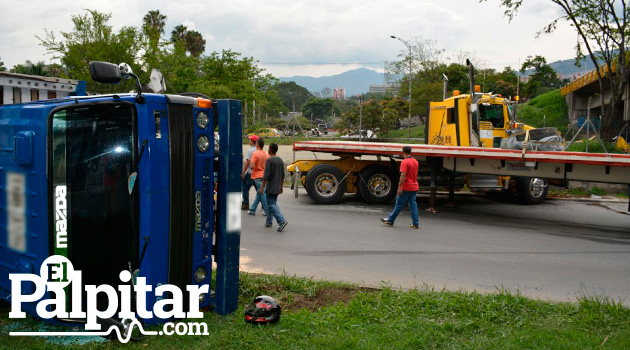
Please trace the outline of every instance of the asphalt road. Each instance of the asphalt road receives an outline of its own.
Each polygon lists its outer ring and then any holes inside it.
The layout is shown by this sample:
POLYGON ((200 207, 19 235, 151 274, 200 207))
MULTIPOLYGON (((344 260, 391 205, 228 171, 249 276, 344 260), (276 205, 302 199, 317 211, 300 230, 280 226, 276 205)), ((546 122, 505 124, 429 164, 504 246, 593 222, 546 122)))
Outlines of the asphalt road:
POLYGON ((384 226, 378 219, 387 215, 394 205, 366 205, 353 195, 346 195, 341 203, 336 205, 315 205, 303 191, 297 200, 286 187, 285 193, 279 197, 279 204, 289 223, 284 232, 276 232, 276 222, 272 228, 265 228, 263 215, 250 216, 242 211, 241 270, 268 273, 284 273, 318 279, 347 281, 369 286, 391 285, 396 288, 427 288, 490 292, 502 287, 531 297, 556 301, 572 301, 581 296, 606 296, 630 306, 630 215, 626 215, 627 203, 590 204, 567 201, 548 201, 538 206, 525 206, 483 196, 457 196, 457 208, 441 208, 439 214, 430 214, 424 211, 428 203, 427 195, 420 196, 420 230, 407 227, 411 220, 407 209, 403 210, 394 227, 384 226))

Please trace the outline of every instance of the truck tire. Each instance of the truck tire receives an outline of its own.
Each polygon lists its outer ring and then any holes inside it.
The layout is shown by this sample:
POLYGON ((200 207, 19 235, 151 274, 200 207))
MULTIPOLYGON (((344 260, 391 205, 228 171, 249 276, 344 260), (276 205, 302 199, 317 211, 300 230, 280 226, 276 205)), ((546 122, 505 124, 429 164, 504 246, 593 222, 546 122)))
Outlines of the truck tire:
POLYGON ((318 204, 335 204, 341 199, 345 192, 346 185, 346 181, 342 172, 334 166, 329 164, 321 164, 312 168, 307 174, 305 182, 305 187, 310 198, 318 204))
POLYGON ((528 177, 519 177, 517 181, 517 191, 519 200, 524 204, 538 204, 543 202, 546 198, 549 188, 547 179, 528 177))
POLYGON ((360 172, 360 176, 358 180, 358 191, 363 199, 370 204, 381 204, 390 202, 396 195, 399 179, 397 172, 390 168, 378 165, 373 165, 367 167, 360 172))

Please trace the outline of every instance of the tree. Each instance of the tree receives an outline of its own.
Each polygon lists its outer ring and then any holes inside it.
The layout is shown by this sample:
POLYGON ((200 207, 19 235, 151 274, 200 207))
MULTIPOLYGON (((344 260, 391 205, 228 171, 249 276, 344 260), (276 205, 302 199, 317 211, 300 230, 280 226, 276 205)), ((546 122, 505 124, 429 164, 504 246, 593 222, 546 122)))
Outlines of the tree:
POLYGON ((52 77, 57 76, 55 73, 55 69, 49 69, 43 61, 38 62, 34 63, 28 60, 23 64, 19 64, 13 67, 10 71, 13 73, 25 74, 30 75, 43 76, 52 77))
POLYGON ((331 98, 322 98, 310 97, 302 107, 302 114, 305 116, 310 118, 310 115, 314 119, 330 120, 329 116, 330 117, 334 114, 338 115, 340 111, 339 107, 336 106, 335 101, 331 98))
POLYGON ((278 96, 283 102, 286 107, 289 111, 300 111, 303 105, 309 98, 313 96, 305 87, 299 85, 293 81, 288 82, 281 82, 275 85, 271 88, 276 91, 278 96))
POLYGON ((201 33, 197 31, 192 30, 187 32, 186 37, 186 47, 187 49, 193 57, 199 57, 205 50, 206 41, 203 37, 201 33))
MULTIPOLYGON (((554 20, 541 30, 537 35, 554 32, 559 21, 566 21, 576 30, 578 35, 576 49, 576 65, 584 56, 584 47, 595 68, 603 64, 606 69, 596 69, 600 91, 600 105, 602 117, 606 116, 606 108, 604 78, 608 78, 609 86, 612 92, 610 102, 608 106, 609 118, 601 118, 607 123, 612 122, 612 116, 617 100, 620 102, 630 78, 629 63, 627 57, 628 35, 630 35, 630 9, 626 1, 619 3, 614 0, 548 0, 562 11, 562 15, 554 20)), ((501 5, 505 8, 505 14, 511 20, 517 13, 524 0, 500 0, 501 5)), ((605 138, 610 138, 610 125, 604 124, 602 131, 606 134, 605 138)))
POLYGON ((185 42, 186 38, 186 34, 188 30, 186 26, 180 24, 173 29, 171 33, 171 42, 175 43, 180 42, 185 42))
POLYGON ((6 67, 4 65, 4 61, 3 63, 0 59, 0 71, 6 71, 6 67))
POLYGON ((53 32, 47 31, 45 38, 38 38, 46 50, 54 54, 54 58, 59 59, 67 71, 67 78, 87 81, 87 91, 101 93, 135 89, 135 83, 131 81, 124 82, 122 86, 117 86, 101 84, 92 81, 89 71, 89 61, 103 61, 119 63, 124 62, 129 64, 137 75, 141 76, 141 66, 137 60, 142 44, 141 34, 135 27, 122 27, 118 33, 113 32, 112 28, 108 23, 112 14, 101 13, 95 10, 86 10, 85 14, 71 16, 74 27, 71 32, 61 32, 61 39, 57 40, 53 32))
POLYGON ((199 57, 205 50, 206 41, 200 32, 192 30, 189 30, 186 26, 182 25, 177 25, 174 29, 171 34, 171 41, 177 45, 179 44, 183 44, 187 51, 194 57, 199 57))
POLYGON ((382 131, 386 133, 392 128, 399 124, 402 119, 407 117, 408 114, 409 104, 408 100, 405 100, 399 97, 394 97, 381 102, 384 108, 383 123, 381 127, 382 131))
POLYGON ((142 29, 144 34, 153 42, 157 45, 160 37, 164 32, 167 16, 162 14, 161 14, 159 10, 150 10, 143 18, 143 22, 142 29))
POLYGON ((529 98, 534 97, 539 94, 540 90, 544 88, 549 88, 556 89, 560 87, 560 81, 555 70, 550 66, 547 63, 545 58, 541 56, 536 56, 534 57, 528 56, 526 60, 519 71, 522 73, 529 69, 533 69, 534 73, 530 75, 530 79, 527 85, 533 85, 530 87, 526 85, 525 90, 529 92, 529 98))

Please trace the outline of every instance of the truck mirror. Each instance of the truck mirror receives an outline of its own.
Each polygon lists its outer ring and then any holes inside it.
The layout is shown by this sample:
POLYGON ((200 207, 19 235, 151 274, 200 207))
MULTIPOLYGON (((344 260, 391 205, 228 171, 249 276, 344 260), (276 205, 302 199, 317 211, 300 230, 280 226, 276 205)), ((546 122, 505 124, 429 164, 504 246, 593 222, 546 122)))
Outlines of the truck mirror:
POLYGON ((91 76, 93 80, 100 83, 115 84, 119 83, 122 79, 121 71, 118 65, 106 62, 93 61, 89 63, 89 68, 91 76))

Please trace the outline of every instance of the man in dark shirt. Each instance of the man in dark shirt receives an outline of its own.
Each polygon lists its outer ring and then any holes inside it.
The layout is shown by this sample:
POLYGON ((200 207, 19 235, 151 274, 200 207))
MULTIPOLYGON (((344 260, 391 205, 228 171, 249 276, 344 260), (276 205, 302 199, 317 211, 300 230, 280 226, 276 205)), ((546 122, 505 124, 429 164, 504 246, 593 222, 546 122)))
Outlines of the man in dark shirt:
POLYGON ((279 157, 276 156, 278 145, 274 143, 269 144, 268 152, 271 157, 267 159, 264 172, 262 185, 259 191, 262 195, 263 189, 266 193, 267 198, 268 214, 266 220, 266 227, 271 227, 273 222, 273 217, 275 217, 279 226, 277 230, 279 232, 283 231, 288 223, 281 212, 277 204, 277 199, 278 195, 283 193, 283 186, 285 170, 283 160, 279 157))

